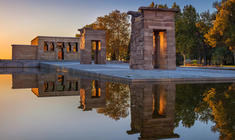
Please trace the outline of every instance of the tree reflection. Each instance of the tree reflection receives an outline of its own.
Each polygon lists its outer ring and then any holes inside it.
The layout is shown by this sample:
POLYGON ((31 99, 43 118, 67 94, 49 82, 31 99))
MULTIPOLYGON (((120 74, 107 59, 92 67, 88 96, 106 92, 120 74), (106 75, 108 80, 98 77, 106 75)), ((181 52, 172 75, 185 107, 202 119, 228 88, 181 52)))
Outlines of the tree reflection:
POLYGON ((199 120, 206 123, 209 121, 215 122, 215 126, 212 127, 212 132, 220 132, 220 140, 230 140, 234 139, 235 135, 235 113, 234 109, 235 105, 235 84, 200 84, 194 85, 186 84, 184 85, 177 85, 176 108, 176 112, 175 127, 179 126, 179 122, 182 122, 183 126, 188 127, 193 126, 196 120, 199 120))
POLYGON ((188 127, 190 127, 194 125, 195 121, 199 119, 199 114, 195 112, 195 110, 198 106, 202 102, 203 96, 204 91, 206 90, 208 86, 211 86, 208 84, 180 84, 182 85, 177 85, 176 92, 177 96, 176 97, 176 104, 175 108, 176 112, 175 126, 177 127, 178 126, 180 121, 182 122, 183 126, 188 127))
POLYGON ((220 139, 223 140, 232 140, 235 136, 235 113, 234 109, 235 105, 235 84, 233 84, 231 85, 226 87, 226 89, 220 88, 212 88, 206 92, 205 92, 203 100, 209 107, 211 111, 211 115, 213 116, 213 120, 212 118, 211 121, 215 122, 215 126, 211 129, 214 131, 220 132, 220 139))
POLYGON ((99 113, 103 113, 103 114, 112 118, 115 120, 119 120, 120 118, 124 118, 128 116, 129 114, 128 107, 129 109, 129 100, 130 96, 129 94, 130 90, 129 89, 129 85, 117 83, 106 83, 106 106, 105 108, 101 108, 97 109, 98 114, 99 113))

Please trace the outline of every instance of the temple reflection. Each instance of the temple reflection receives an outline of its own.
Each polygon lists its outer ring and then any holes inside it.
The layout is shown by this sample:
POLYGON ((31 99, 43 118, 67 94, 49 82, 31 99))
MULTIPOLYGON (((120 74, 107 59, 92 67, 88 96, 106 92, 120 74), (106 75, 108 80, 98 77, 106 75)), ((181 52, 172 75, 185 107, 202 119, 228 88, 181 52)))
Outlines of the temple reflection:
POLYGON ((112 118, 116 120, 127 117, 129 114, 129 106, 131 109, 131 130, 127 131, 128 134, 140 133, 140 139, 159 138, 175 138, 180 137, 176 134, 174 134, 174 116, 175 94, 176 89, 175 84, 170 83, 164 84, 158 84, 154 85, 150 84, 131 84, 130 86, 126 84, 108 82, 82 78, 73 75, 69 75, 69 73, 59 73, 55 74, 45 74, 31 75, 13 74, 13 88, 31 88, 34 94, 39 97, 64 96, 80 96, 80 104, 78 108, 84 111, 89 111, 96 108, 97 113, 103 114, 112 118), (27 81, 26 84, 21 81, 27 81))
POLYGON ((106 104, 105 91, 106 86, 105 82, 103 82, 95 80, 86 80, 82 79, 80 83, 80 104, 79 108, 83 110, 84 111, 88 111, 93 109, 91 108, 105 108, 106 104))
POLYGON ((78 101, 80 97, 80 102, 78 102, 78 110, 87 111, 96 110, 97 113, 102 114, 116 120, 127 117, 129 114, 131 118, 130 129, 126 131, 128 135, 139 134, 139 140, 163 139, 172 138, 178 138, 181 137, 173 132, 181 123, 184 127, 189 128, 193 126, 196 120, 207 123, 209 121, 214 122, 215 126, 211 128, 211 131, 220 133, 220 139, 232 139, 235 135, 235 129, 234 125, 235 111, 233 110, 235 101, 235 84, 230 83, 218 84, 177 84, 172 82, 144 83, 136 83, 128 84, 94 79, 87 77, 82 77, 68 73, 59 72, 51 74, 49 73, 31 74, 12 74, 12 89, 30 88, 34 94, 38 97, 69 96, 78 96, 78 101))
POLYGON ((160 83, 155 85, 149 84, 134 84, 130 85, 131 97, 131 130, 127 131, 128 134, 131 134, 140 133, 140 140, 153 139, 153 138, 157 139, 170 138, 178 138, 179 136, 180 135, 174 133, 174 127, 175 129, 174 123, 175 105, 176 85, 173 83, 160 83))

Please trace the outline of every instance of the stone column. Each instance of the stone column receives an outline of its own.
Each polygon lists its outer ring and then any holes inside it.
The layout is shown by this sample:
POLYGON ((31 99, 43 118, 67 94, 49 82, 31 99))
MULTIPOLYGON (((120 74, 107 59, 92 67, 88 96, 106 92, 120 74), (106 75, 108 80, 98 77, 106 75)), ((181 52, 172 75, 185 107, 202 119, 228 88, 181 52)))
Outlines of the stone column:
POLYGON ((55 60, 58 60, 58 51, 59 53, 58 49, 57 42, 54 42, 55 52, 55 60))
POLYGON ((88 40, 86 35, 87 34, 83 33, 81 38, 80 41, 80 53, 79 51, 80 57, 80 63, 83 64, 90 64, 92 63, 91 56, 91 51, 92 53, 91 46, 91 40, 88 40))

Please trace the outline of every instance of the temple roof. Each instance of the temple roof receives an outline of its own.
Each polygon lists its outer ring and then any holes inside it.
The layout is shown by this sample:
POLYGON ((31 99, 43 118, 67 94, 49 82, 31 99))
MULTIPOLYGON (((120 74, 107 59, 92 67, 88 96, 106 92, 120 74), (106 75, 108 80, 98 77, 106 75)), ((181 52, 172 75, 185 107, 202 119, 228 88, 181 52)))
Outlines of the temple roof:
POLYGON ((161 8, 147 7, 140 7, 139 10, 140 11, 142 12, 143 10, 156 11, 160 11, 173 12, 179 12, 179 10, 175 8, 161 8))

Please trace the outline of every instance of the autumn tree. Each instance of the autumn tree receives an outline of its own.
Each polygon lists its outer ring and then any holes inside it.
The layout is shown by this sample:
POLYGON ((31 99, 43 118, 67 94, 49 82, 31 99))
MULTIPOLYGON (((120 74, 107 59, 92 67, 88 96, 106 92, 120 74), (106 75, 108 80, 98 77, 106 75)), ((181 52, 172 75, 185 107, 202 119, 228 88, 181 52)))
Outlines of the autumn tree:
POLYGON ((109 60, 127 60, 129 57, 128 50, 130 38, 130 28, 129 17, 126 13, 125 13, 117 10, 113 11, 107 15, 100 17, 97 18, 95 22, 89 25, 84 26, 87 27, 89 27, 95 29, 107 30, 106 31, 106 55, 109 60))
POLYGON ((152 2, 149 6, 149 7, 156 8, 168 8, 167 4, 161 5, 163 4, 155 4, 155 2, 152 2))
POLYGON ((130 107, 129 103, 130 97, 130 90, 128 85, 119 83, 107 83, 106 86, 106 106, 105 108, 101 108, 97 109, 97 112, 105 115, 110 117, 111 118, 115 120, 118 120, 122 118, 126 118, 129 114, 129 112, 128 108, 130 107))
POLYGON ((150 7, 154 7, 155 5, 155 3, 153 2, 148 6, 150 7))
POLYGON ((235 89, 235 85, 233 84, 231 84, 231 85, 218 88, 212 88, 205 93, 204 96, 203 101, 208 104, 208 107, 211 111, 211 115, 214 117, 210 120, 214 122, 215 122, 215 126, 212 127, 212 130, 216 132, 220 132, 220 140, 230 140, 234 139, 235 135, 235 118, 234 103, 235 95, 234 93, 235 89))
POLYGON ((212 47, 227 47, 231 50, 233 51, 234 59, 235 62, 235 0, 224 0, 220 3, 216 3, 214 4, 217 10, 216 18, 214 22, 213 21, 213 26, 205 36, 205 37, 212 47))

